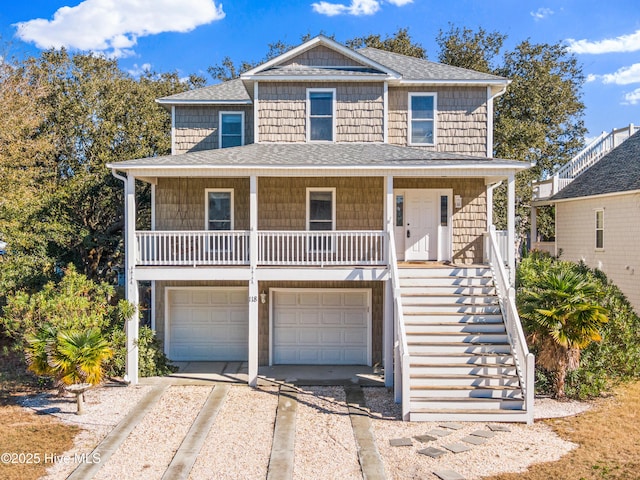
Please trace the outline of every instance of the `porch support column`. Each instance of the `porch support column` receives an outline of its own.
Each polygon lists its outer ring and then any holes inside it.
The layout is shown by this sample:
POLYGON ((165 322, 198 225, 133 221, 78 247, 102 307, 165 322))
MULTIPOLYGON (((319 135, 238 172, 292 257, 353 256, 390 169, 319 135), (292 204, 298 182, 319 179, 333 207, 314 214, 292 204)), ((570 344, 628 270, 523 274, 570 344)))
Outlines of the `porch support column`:
POLYGON ((250 233, 249 254, 251 274, 251 278, 249 284, 249 320, 248 343, 248 384, 254 387, 257 385, 258 373, 258 331, 259 327, 258 314, 258 301, 259 297, 258 284, 256 277, 256 272, 258 256, 258 243, 257 180, 256 175, 250 175, 250 233))
POLYGON ((508 198, 507 221, 507 246, 508 254, 507 263, 511 285, 514 286, 515 282, 515 251, 516 247, 515 242, 515 173, 510 173, 508 179, 508 198))
POLYGON ((136 238, 135 235, 136 215, 135 192, 135 177, 131 174, 126 178, 125 195, 125 252, 126 282, 126 299, 135 306, 132 316, 125 321, 127 350, 125 368, 125 380, 134 385, 138 383, 138 347, 139 315, 138 306, 139 300, 138 295, 138 287, 135 275, 136 238))
POLYGON ((535 248, 535 244, 538 240, 537 221, 537 207, 532 205, 531 209, 530 228, 530 250, 533 250, 535 248))
POLYGON ((487 209, 486 216, 487 220, 486 227, 487 233, 490 229, 491 225, 493 225, 493 191, 495 187, 493 184, 488 184, 486 187, 486 195, 487 209))
MULTIPOLYGON (((394 313, 393 288, 391 275, 385 283, 384 311, 383 326, 383 357, 385 386, 389 388, 393 386, 394 382, 393 356, 394 336, 394 313)), ((384 209, 385 228, 389 244, 386 249, 387 264, 390 272, 392 272, 391 262, 398 260, 391 258, 390 242, 395 242, 393 226, 394 208, 393 176, 387 176, 385 180, 384 191, 385 198, 384 209)))

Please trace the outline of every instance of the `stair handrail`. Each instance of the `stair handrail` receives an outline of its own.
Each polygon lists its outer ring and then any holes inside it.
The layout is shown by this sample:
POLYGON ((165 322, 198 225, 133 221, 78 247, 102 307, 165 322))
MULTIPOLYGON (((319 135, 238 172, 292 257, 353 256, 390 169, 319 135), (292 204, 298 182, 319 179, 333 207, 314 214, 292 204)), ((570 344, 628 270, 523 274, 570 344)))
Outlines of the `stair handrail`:
POLYGON ((388 231, 389 257, 389 264, 394 306, 394 319, 396 335, 396 340, 394 346, 394 394, 396 403, 402 403, 402 416, 403 420, 408 421, 410 412, 410 358, 403 316, 400 287, 397 254, 394 235, 388 231))
POLYGON ((515 291, 511 284, 498 247, 495 225, 491 225, 488 234, 489 239, 488 258, 493 274, 494 280, 510 342, 514 353, 517 371, 520 378, 525 400, 525 407, 527 415, 527 423, 533 423, 533 414, 535 383, 535 357, 529 351, 515 301, 515 291))

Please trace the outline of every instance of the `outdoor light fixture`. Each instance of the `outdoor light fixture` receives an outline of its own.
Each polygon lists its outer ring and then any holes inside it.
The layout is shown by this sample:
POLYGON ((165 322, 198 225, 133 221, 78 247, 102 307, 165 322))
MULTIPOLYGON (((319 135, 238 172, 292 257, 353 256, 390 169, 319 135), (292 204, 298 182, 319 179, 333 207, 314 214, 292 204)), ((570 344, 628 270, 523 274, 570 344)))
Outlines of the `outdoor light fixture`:
POLYGON ((267 295, 265 291, 263 290, 260 294, 260 299, 262 304, 264 304, 266 303, 267 295))

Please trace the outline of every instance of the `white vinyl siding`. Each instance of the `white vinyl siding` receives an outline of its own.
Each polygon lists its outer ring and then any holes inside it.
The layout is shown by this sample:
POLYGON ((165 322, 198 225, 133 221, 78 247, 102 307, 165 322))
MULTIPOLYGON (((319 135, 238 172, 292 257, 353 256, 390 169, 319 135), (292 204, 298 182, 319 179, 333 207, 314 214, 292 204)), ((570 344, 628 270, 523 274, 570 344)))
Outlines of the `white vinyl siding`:
POLYGON ((431 146, 436 144, 436 123, 437 95, 434 93, 409 93, 408 105, 409 107, 409 120, 408 131, 409 137, 408 141, 409 145, 426 145, 431 146))

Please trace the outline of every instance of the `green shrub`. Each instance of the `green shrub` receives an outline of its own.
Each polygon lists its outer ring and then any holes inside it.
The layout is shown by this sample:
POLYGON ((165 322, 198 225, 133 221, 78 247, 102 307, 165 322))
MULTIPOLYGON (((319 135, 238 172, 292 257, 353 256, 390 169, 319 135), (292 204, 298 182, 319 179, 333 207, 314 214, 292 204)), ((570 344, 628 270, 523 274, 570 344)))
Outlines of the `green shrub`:
MULTIPOLYGON (((597 396, 619 382, 640 378, 640 319, 618 287, 613 284, 602 271, 590 268, 583 263, 579 264, 556 260, 547 255, 536 253, 532 254, 521 262, 517 271, 518 307, 521 308, 521 292, 523 288, 531 288, 540 279, 544 272, 561 264, 566 268, 570 268, 587 276, 598 285, 601 293, 601 306, 608 310, 609 321, 601 327, 600 332, 602 339, 598 342, 593 342, 582 350, 579 368, 568 373, 565 385, 566 395, 573 398, 587 398, 597 396)), ((548 394, 552 392, 553 374, 543 370, 537 364, 536 383, 536 392, 548 394)))
MULTIPOLYGON (((112 286, 105 283, 97 283, 78 273, 73 266, 69 266, 60 281, 47 283, 40 291, 32 294, 21 292, 8 296, 3 316, 0 320, 0 324, 6 335, 14 341, 14 348, 22 350, 29 347, 28 339, 35 341, 46 333, 45 327, 55 333, 75 331, 84 332, 89 330, 98 332, 100 337, 106 339, 114 354, 105 365, 106 374, 110 376, 124 376, 126 351, 125 319, 133 315, 132 304, 123 300, 117 301, 116 293, 112 286)), ((154 332, 146 327, 141 327, 139 337, 139 371, 141 376, 165 375, 173 370, 155 338, 154 332)), ((27 352, 31 359, 38 351, 27 352)), ((40 351, 41 359, 47 360, 40 351)))

